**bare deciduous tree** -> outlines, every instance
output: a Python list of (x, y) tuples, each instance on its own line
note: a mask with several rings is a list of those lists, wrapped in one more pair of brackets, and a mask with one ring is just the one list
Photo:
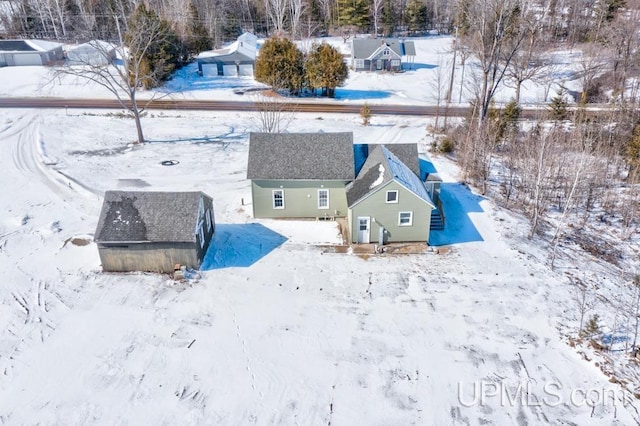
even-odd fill
[(477, 101), (479, 109), (478, 120), (484, 122), (495, 94), (499, 87), (512, 60), (520, 48), (525, 33), (521, 27), (522, 11), (519, 0), (473, 0), (468, 3), (464, 13), (464, 18), (469, 27), (462, 38), (464, 43), (474, 52), (480, 62), (479, 73), (480, 89), (477, 94)]
[(292, 104), (287, 102), (282, 101), (276, 97), (272, 97), (263, 95), (260, 95), (255, 98), (254, 103), (256, 112), (254, 118), (258, 132), (267, 133), (284, 133), (295, 117), (295, 108), (292, 108)]
[(64, 76), (73, 76), (93, 82), (106, 89), (114, 95), (123, 108), (132, 114), (135, 122), (137, 134), (137, 143), (144, 143), (145, 139), (142, 127), (141, 117), (145, 109), (155, 97), (155, 95), (144, 101), (138, 99), (138, 93), (145, 84), (158, 78), (156, 72), (150, 70), (146, 61), (146, 53), (157, 43), (161, 42), (166, 35), (160, 20), (154, 19), (146, 19), (142, 24), (140, 31), (128, 33), (128, 46), (121, 45), (115, 48), (122, 59), (122, 65), (114, 65), (110, 63), (112, 59), (110, 52), (113, 46), (100, 42), (89, 42), (100, 57), (110, 64), (106, 65), (94, 61), (89, 57), (81, 60), (82, 64), (78, 66), (59, 66), (54, 69), (54, 76), (58, 79)]

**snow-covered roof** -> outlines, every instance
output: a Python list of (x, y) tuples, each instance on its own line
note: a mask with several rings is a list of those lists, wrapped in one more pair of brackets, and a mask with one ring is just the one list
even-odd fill
[[(391, 181), (395, 181), (401, 185), (431, 206), (435, 206), (424, 185), (416, 173), (400, 160), (388, 147), (394, 146), (374, 145), (362, 169), (356, 178), (347, 188), (347, 201), (350, 208), (357, 204), (371, 193), (381, 186)], [(415, 157), (417, 162), (417, 153)]]
[(138, 191), (106, 191), (95, 235), (95, 242), (192, 242), (196, 240), (195, 231), (198, 219), (199, 206), (202, 198), (208, 196), (201, 192), (160, 192)]
[(101, 40), (91, 40), (91, 41), (69, 48), (67, 52), (72, 52), (80, 54), (83, 53), (91, 53), (96, 51), (105, 52), (110, 52), (115, 50), (115, 46), (111, 43), (106, 42)]

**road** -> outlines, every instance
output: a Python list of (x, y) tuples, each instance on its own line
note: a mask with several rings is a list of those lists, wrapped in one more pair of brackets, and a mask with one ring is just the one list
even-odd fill
[[(82, 99), (60, 98), (0, 98), (0, 108), (68, 108), (91, 109), (123, 109), (122, 105), (115, 99)], [(147, 108), (165, 110), (197, 110), (220, 111), (254, 111), (259, 107), (255, 102), (245, 101), (189, 100), (180, 100), (158, 99), (150, 102)], [(370, 104), (371, 114), (377, 115), (437, 116), (435, 114), (453, 116), (466, 116), (469, 108), (465, 106), (436, 107), (432, 106), (383, 104), (379, 105)], [(320, 113), (343, 113), (358, 114), (363, 104), (328, 102), (282, 102), (282, 110), (286, 111)], [(520, 118), (535, 118), (545, 111), (544, 107), (538, 108), (524, 108)], [(140, 101), (141, 106), (148, 101)]]

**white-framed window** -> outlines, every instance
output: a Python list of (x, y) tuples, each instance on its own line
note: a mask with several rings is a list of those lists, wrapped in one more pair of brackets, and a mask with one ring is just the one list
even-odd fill
[(400, 65), (400, 60), (398, 59), (392, 59), (391, 61), (391, 65), (394, 67), (399, 67)]
[(207, 231), (210, 232), (212, 227), (211, 210), (207, 210), (206, 215)]
[(398, 203), (398, 191), (396, 190), (390, 190), (386, 191), (386, 203)]
[(329, 207), (329, 190), (327, 189), (319, 189), (318, 192), (318, 209), (328, 209)]
[(284, 191), (280, 189), (281, 190), (273, 190), (272, 193), (273, 205), (273, 209), (284, 209)]
[(203, 227), (201, 226), (200, 225), (198, 231), (200, 242), (201, 248), (204, 246), (205, 242), (205, 236)]
[(412, 219), (413, 213), (411, 212), (399, 212), (398, 221), (398, 225), (401, 226), (412, 226)]
[(355, 68), (359, 69), (360, 68), (364, 68), (364, 59), (355, 59)]
[(384, 49), (383, 51), (383, 55), (385, 56), (389, 56), (390, 54), (390, 50), (388, 49)]

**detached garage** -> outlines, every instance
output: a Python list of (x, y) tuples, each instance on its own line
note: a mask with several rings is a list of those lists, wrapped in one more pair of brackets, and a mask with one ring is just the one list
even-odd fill
[(236, 41), (226, 48), (211, 51), (201, 52), (197, 57), (198, 69), (200, 74), (205, 77), (226, 76), (236, 77), (239, 76), (253, 76), (254, 66), (256, 54), (256, 47), (257, 39), (253, 34), (245, 33)]
[(214, 232), (215, 224), (211, 197), (201, 192), (157, 192), (135, 191), (106, 191), (94, 239), (97, 244), (103, 270), (113, 272), (142, 271), (172, 273), (176, 265), (197, 269), (205, 255)]
[(49, 65), (53, 63), (64, 59), (62, 44), (43, 40), (0, 40), (0, 66), (36, 66)]

